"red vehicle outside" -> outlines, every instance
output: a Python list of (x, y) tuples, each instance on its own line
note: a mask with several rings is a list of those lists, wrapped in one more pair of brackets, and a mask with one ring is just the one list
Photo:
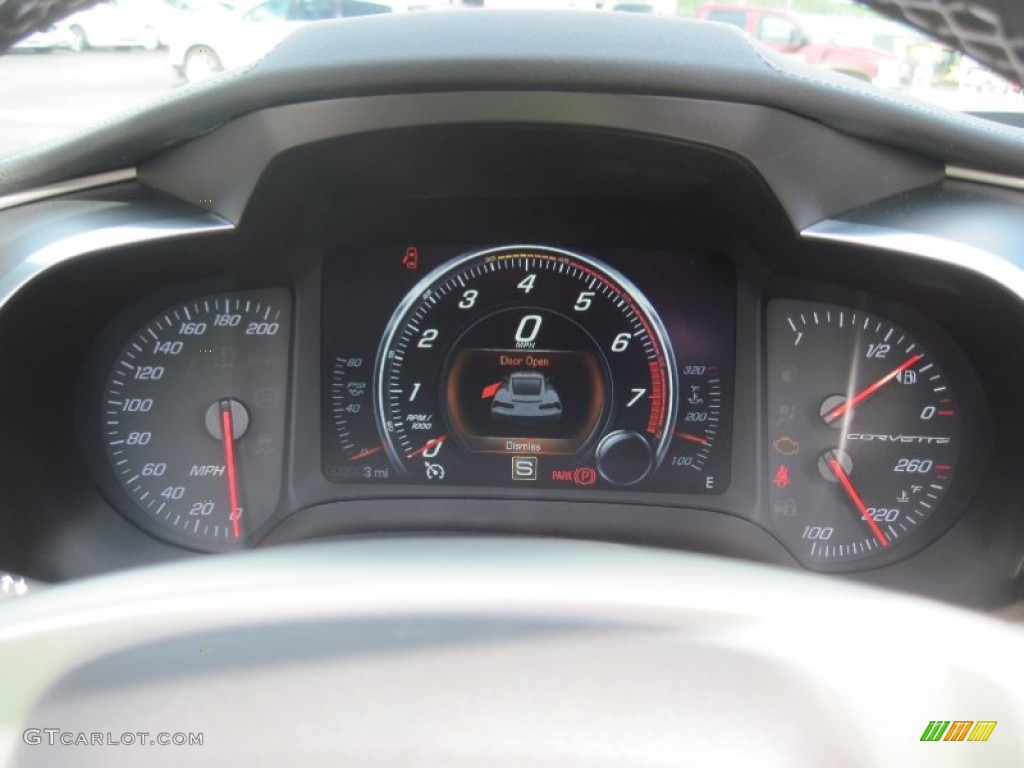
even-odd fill
[(780, 9), (713, 3), (707, 3), (697, 9), (696, 18), (724, 23), (737, 27), (764, 44), (782, 53), (793, 55), (808, 63), (885, 87), (894, 88), (904, 84), (910, 74), (908, 67), (895, 52), (899, 48), (895, 26), (884, 27), (875, 22), (871, 29), (857, 25), (860, 19), (842, 19), (840, 23), (835, 18), (798, 16)]

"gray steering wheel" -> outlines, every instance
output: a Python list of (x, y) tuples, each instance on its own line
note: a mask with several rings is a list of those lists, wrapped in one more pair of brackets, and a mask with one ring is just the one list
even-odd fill
[[(0, 765), (492, 766), (830, 766), (1021, 766), (1024, 762), (1024, 640), (1018, 627), (955, 608), (816, 575), (704, 556), (617, 545), (558, 540), (422, 537), (331, 541), (181, 562), (70, 583), (7, 602), (0, 613), (0, 677), (3, 681)], [(922, 740), (928, 730), (949, 721), (938, 741)], [(962, 741), (945, 736), (971, 722)], [(97, 734), (116, 743), (82, 744)]]

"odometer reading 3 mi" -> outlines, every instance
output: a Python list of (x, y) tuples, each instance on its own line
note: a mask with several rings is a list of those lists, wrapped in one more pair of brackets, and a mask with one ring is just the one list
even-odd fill
[(652, 475), (663, 459), (672, 436), (676, 413), (676, 368), (663, 324), (641, 292), (618, 272), (587, 255), (546, 247), (512, 246), (471, 253), (448, 262), (425, 277), (402, 301), (387, 326), (376, 363), (377, 418), (389, 457), (398, 470), (425, 483), (546, 485), (572, 479), (576, 486), (631, 486)]

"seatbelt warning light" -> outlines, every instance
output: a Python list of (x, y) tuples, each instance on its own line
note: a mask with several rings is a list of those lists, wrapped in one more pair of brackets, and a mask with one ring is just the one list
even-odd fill
[(785, 488), (789, 486), (791, 482), (788, 467), (787, 465), (781, 465), (776, 472), (773, 479), (773, 485), (779, 488)]

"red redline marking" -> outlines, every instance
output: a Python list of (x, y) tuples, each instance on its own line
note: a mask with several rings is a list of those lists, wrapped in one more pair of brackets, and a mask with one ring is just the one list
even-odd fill
[(887, 548), (889, 543), (874, 519), (869, 516), (865, 505), (837, 458), (833, 455), (828, 461), (829, 466), (860, 513), (863, 521), (867, 523), (872, 532), (883, 548)]
[(444, 442), (448, 437), (448, 435), (444, 435), (428, 442), (420, 448), (413, 452), (408, 454), (408, 458), (412, 458), (425, 452), (431, 448)]
[(936, 464), (935, 469), (941, 471), (948, 471), (952, 469), (953, 468), (949, 465), (937, 465)]
[(646, 319), (643, 312), (639, 311), (631, 296), (622, 291), (603, 276), (582, 263), (570, 259), (569, 263), (605, 285), (626, 302), (644, 327), (648, 337), (654, 347), (657, 360), (650, 363), (652, 380), (651, 413), (647, 427), (648, 433), (661, 437), (662, 432), (658, 428), (659, 424), (664, 421), (666, 414), (666, 406), (663, 395), (667, 388), (666, 365), (666, 359), (664, 351), (660, 347), (657, 339)]
[(349, 458), (349, 461), (354, 461), (369, 457), (370, 456), (375, 454), (383, 449), (383, 445), (382, 445), (369, 449), (367, 449)]
[[(650, 363), (652, 379), (651, 413), (647, 426), (647, 432), (660, 438), (664, 430), (659, 430), (658, 425), (666, 419), (666, 405), (663, 393), (667, 390), (666, 358), (664, 350), (660, 348), (658, 341), (643, 312), (639, 311), (631, 296), (621, 290), (606, 278), (583, 263), (570, 258), (566, 262), (606, 286), (627, 303), (644, 328), (655, 349), (657, 360)], [(544, 259), (557, 262), (562, 260), (552, 255), (539, 253), (531, 253), (527, 251), (499, 255), (496, 260), (507, 260), (519, 257)]]
[(222, 436), (224, 444), (228, 483), (229, 501), (231, 509), (232, 531), (235, 538), (240, 538), (240, 522), (238, 512), (239, 507), (233, 432), (233, 419), (230, 401), (223, 401), (221, 405), (221, 416)]
[(955, 412), (951, 410), (941, 410), (937, 412), (940, 417), (950, 417), (955, 415)]
[(651, 404), (651, 412), (647, 426), (648, 433), (657, 435), (659, 423), (664, 412), (664, 391), (665, 385), (663, 368), (660, 366), (658, 361), (652, 361), (649, 366), (652, 383)]
[(675, 432), (674, 435), (680, 438), (686, 440), (704, 445), (710, 445), (709, 441), (700, 437), (688, 434), (687, 433)]
[(943, 398), (938, 401), (941, 404), (947, 404), (952, 402), (951, 398)]
[(837, 406), (826, 414), (824, 419), (827, 423), (831, 424), (851, 408), (862, 402), (905, 370), (915, 364), (923, 358), (923, 354), (917, 354), (906, 361), (872, 384), (862, 390), (853, 397)]

